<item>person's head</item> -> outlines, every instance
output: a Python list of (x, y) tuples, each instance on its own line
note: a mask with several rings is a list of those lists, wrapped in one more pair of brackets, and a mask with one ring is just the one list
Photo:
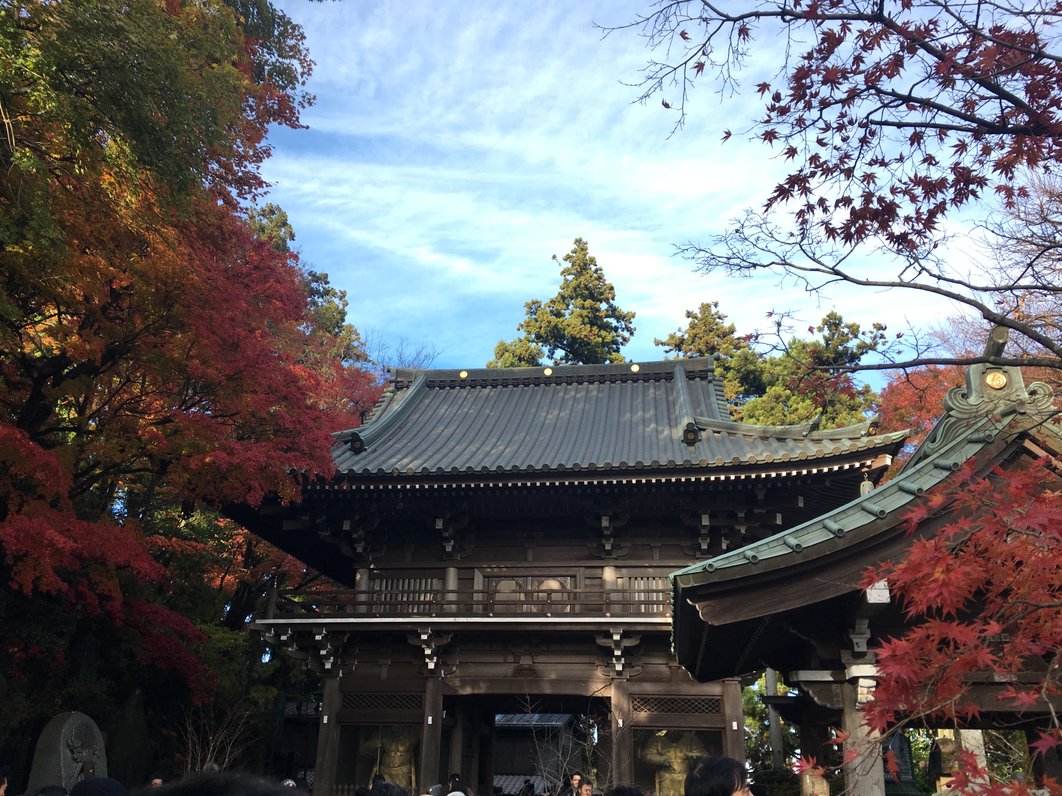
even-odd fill
[(93, 777), (91, 778), (83, 779), (75, 784), (70, 791), (70, 796), (128, 796), (128, 791), (119, 781), (108, 777)]
[(589, 780), (581, 779), (579, 786), (578, 796), (592, 796), (593, 792), (593, 784)]
[(278, 782), (239, 772), (222, 772), (206, 772), (193, 776), (180, 779), (164, 784), (154, 791), (152, 796), (292, 796), (293, 788)]
[(164, 782), (163, 778), (160, 773), (153, 773), (150, 777), (148, 782), (149, 788), (156, 788), (161, 786)]
[(576, 771), (571, 774), (570, 780), (573, 790), (579, 789), (583, 776), (580, 771)]
[(744, 765), (735, 759), (719, 756), (711, 756), (698, 759), (694, 764), (685, 781), (684, 796), (750, 796), (747, 771)]
[(372, 787), (375, 788), (385, 782), (386, 780), (384, 776), (378, 773), (373, 776), (372, 781)]

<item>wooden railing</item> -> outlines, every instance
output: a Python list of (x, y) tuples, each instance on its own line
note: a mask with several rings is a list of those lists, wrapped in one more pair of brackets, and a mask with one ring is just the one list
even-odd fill
[(521, 594), (499, 594), (489, 591), (449, 591), (427, 592), (423, 590), (351, 591), (329, 591), (299, 592), (284, 590), (274, 593), (266, 618), (321, 616), (375, 617), (379, 618), (419, 616), (458, 617), (563, 617), (576, 615), (590, 617), (669, 617), (671, 612), (671, 590), (641, 588), (629, 591), (606, 589), (572, 589)]

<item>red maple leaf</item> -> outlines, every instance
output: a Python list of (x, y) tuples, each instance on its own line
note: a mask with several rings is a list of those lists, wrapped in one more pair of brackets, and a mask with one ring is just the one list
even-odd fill
[(1062, 734), (1058, 729), (1054, 730), (1041, 732), (1036, 740), (1029, 743), (1028, 745), (1031, 751), (1036, 755), (1043, 756), (1062, 742)]

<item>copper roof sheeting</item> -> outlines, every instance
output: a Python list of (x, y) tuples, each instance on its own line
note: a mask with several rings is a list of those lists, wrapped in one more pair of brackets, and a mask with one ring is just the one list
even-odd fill
[(392, 384), (363, 427), (336, 434), (333, 455), (338, 470), (352, 476), (398, 476), (567, 472), (586, 470), (673, 470), (793, 463), (780, 469), (788, 470), (799, 463), (898, 446), (906, 434), (871, 435), (869, 424), (820, 432), (809, 426), (783, 427), (743, 426), (729, 421), (722, 386), (713, 376), (713, 358), (653, 363), (460, 371), (395, 371)]

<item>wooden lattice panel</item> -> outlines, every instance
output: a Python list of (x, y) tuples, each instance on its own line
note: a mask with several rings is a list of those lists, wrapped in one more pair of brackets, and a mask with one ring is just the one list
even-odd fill
[(636, 714), (643, 713), (675, 714), (721, 716), (723, 712), (723, 700), (719, 697), (679, 697), (657, 696), (641, 696), (633, 695), (631, 699), (632, 712)]
[(342, 706), (344, 710), (352, 710), (365, 712), (384, 711), (422, 711), (422, 695), (417, 693), (345, 693), (343, 697)]

